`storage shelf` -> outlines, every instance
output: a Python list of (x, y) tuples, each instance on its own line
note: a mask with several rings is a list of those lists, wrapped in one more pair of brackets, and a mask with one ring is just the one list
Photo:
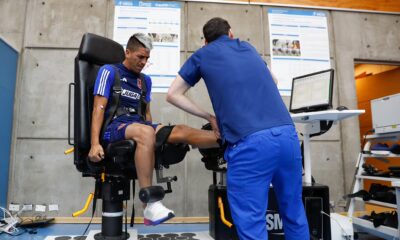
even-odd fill
[(397, 209), (397, 205), (395, 204), (388, 203), (374, 200), (364, 201), (362, 198), (356, 197), (355, 200), (370, 204), (376, 205), (378, 206), (382, 206), (390, 208)]
[[(395, 204), (373, 200), (365, 201), (360, 197), (356, 197), (351, 199), (348, 210), (348, 216), (352, 216), (353, 225), (354, 229), (360, 231), (365, 232), (383, 239), (396, 239), (400, 240), (400, 226), (397, 228), (382, 226), (375, 228), (372, 222), (370, 221), (353, 216), (355, 209), (356, 201), (375, 206), (386, 207), (395, 210), (400, 213), (399, 201)], [(389, 161), (388, 158), (400, 158), (400, 154), (393, 154), (391, 153), (386, 155), (367, 153), (363, 152), (359, 154), (357, 162), (358, 169), (355, 175), (355, 183), (353, 187), (353, 193), (357, 192), (362, 189), (364, 180), (384, 181), (391, 184), (396, 190), (396, 199), (400, 199), (400, 177), (390, 177), (368, 176), (363, 175), (365, 170), (362, 167), (367, 158), (375, 158), (385, 163), (397, 162), (397, 159)], [(365, 137), (369, 143), (387, 141), (395, 142), (400, 140), (400, 132), (396, 132), (392, 133), (366, 135)]]
[(390, 154), (386, 155), (372, 154), (363, 154), (362, 153), (363, 157), (370, 158), (400, 158), (400, 155), (398, 154)]
[(361, 179), (375, 180), (384, 181), (393, 182), (400, 181), (400, 178), (394, 178), (382, 177), (372, 176), (356, 175), (356, 178)]
[(366, 139), (370, 140), (374, 139), (378, 139), (380, 140), (384, 139), (393, 140), (391, 141), (398, 139), (399, 139), (400, 135), (400, 132), (394, 132), (392, 133), (378, 134), (374, 134), (368, 135), (367, 134)]
[(357, 226), (355, 227), (360, 227), (367, 232), (373, 235), (382, 237), (386, 239), (399, 239), (398, 236), (398, 231), (397, 229), (385, 226), (382, 225), (376, 228), (374, 227), (373, 223), (367, 220), (365, 220), (360, 218), (354, 217), (352, 218), (353, 222), (353, 225)]

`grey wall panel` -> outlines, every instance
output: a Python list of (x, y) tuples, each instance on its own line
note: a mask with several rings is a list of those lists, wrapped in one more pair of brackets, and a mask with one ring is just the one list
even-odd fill
[(115, 7), (115, 2), (112, 0), (108, 0), (107, 2), (107, 6), (108, 12), (107, 10), (106, 28), (106, 34), (105, 36), (111, 39), (113, 39), (114, 29), (113, 30), (114, 25)]
[(360, 58), (374, 58), (381, 59), (383, 58), (388, 61), (392, 60), (396, 60), (399, 58), (400, 50), (400, 16), (392, 16), (388, 15), (386, 16), (370, 14), (360, 14), (362, 25), (362, 37), (364, 41), (363, 52), (367, 55), (361, 54)]
[(180, 47), (181, 51), (186, 50), (187, 48), (187, 34), (188, 28), (187, 19), (187, 11), (188, 3), (186, 2), (181, 2), (181, 20), (180, 39)]
[(170, 125), (181, 124), (185, 124), (186, 122), (186, 114), (181, 110), (170, 104), (165, 100), (166, 96), (166, 94), (162, 93), (152, 93), (151, 109), (153, 121), (153, 122), (158, 123), (160, 123), (165, 125), (172, 124)]
[(187, 195), (186, 204), (187, 204), (186, 215), (188, 216), (203, 217), (208, 217), (208, 189), (210, 184), (212, 184), (212, 172), (206, 169), (205, 166), (201, 160), (202, 157), (198, 150), (199, 149), (192, 149), (190, 155), (187, 160), (187, 187), (186, 191)]
[[(268, 11), (269, 7), (262, 6), (262, 22), (263, 20), (262, 28), (263, 38), (264, 54), (270, 57), (270, 50), (271, 52), (270, 43), (271, 39), (270, 38), (269, 21), (268, 16)], [(270, 58), (268, 63), (269, 65), (270, 67)]]
[(33, 47), (79, 47), (80, 42), (82, 35), (86, 32), (90, 32), (101, 35), (105, 35), (107, 8), (107, 0), (95, 0), (87, 1), (73, 0), (68, 2), (56, 0), (33, 0), (29, 1), (28, 18), (26, 33), (26, 46)]
[(76, 169), (73, 163), (73, 155), (64, 155), (63, 151), (69, 148), (65, 140), (18, 140), (16, 148), (16, 160), (14, 161), (13, 176), (10, 191), (10, 202), (20, 203), (43, 204), (50, 204), (54, 203), (59, 204), (59, 211), (58, 216), (71, 216), (72, 212), (76, 211), (82, 208), (86, 200), (88, 194), (94, 190), (94, 180), (89, 178), (82, 178), (80, 173)]
[(20, 108), (18, 122), (19, 126), (18, 131), (18, 137), (31, 137), (58, 138), (67, 136), (67, 121), (68, 99), (68, 84), (74, 81), (74, 58), (77, 52), (73, 50), (35, 50), (31, 49), (24, 52), (23, 59), (23, 63), (22, 86), (20, 96), (17, 97), (20, 99)]
[(25, 23), (25, 13), (27, 1), (25, 0), (21, 0), (9, 1), (3, 0), (5, 1), (0, 1), (0, 22), (2, 23), (0, 26), (0, 37), (4, 38), (7, 42), (9, 44), (15, 48), (20, 51), (22, 47), (23, 35), (23, 31)]
[(221, 17), (227, 20), (230, 24), (235, 37), (239, 38), (242, 40), (249, 41), (261, 54), (264, 50), (262, 35), (262, 25), (261, 12), (262, 8), (260, 6), (246, 5), (215, 4), (211, 3), (202, 3), (188, 2), (188, 51), (194, 51), (204, 45), (204, 41), (202, 31), (203, 25), (210, 19), (214, 17)]
[(338, 141), (326, 141), (324, 142), (312, 142), (311, 145), (312, 172), (312, 175), (315, 179), (317, 183), (329, 186), (330, 199), (336, 202), (341, 199), (344, 193), (343, 184), (344, 184), (343, 171), (343, 164), (341, 160), (341, 143)]
[(353, 13), (335, 12), (331, 12), (333, 28), (334, 37), (334, 41), (330, 44), (335, 46), (337, 58), (345, 52), (349, 53), (352, 52), (362, 52), (364, 41), (362, 37), (363, 28), (362, 27), (362, 18), (360, 13)]
[(400, 17), (393, 15), (358, 13), (332, 12), (335, 40), (334, 45), (338, 54), (338, 56), (346, 53), (351, 55), (354, 59), (358, 59), (390, 61), (398, 61), (399, 57), (398, 57), (400, 38), (399, 40), (400, 28)]

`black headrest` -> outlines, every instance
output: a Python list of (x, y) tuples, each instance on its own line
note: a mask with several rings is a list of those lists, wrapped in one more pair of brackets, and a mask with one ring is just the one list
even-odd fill
[(125, 57), (124, 49), (120, 44), (110, 39), (97, 35), (90, 33), (85, 33), (82, 39), (81, 44), (79, 49), (78, 58), (81, 60), (83, 60), (101, 65), (106, 64), (114, 63), (118, 63), (123, 61)]

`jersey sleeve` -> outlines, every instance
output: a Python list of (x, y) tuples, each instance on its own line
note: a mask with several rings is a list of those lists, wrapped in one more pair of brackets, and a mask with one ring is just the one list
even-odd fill
[(145, 74), (144, 78), (146, 86), (146, 90), (147, 90), (145, 99), (148, 103), (149, 102), (151, 101), (152, 87), (152, 81), (150, 76), (146, 75)]
[(200, 65), (201, 58), (200, 57), (200, 50), (197, 51), (192, 55), (190, 57), (184, 64), (178, 73), (190, 86), (194, 86), (200, 79), (201, 78)]
[(112, 87), (114, 83), (115, 75), (115, 68), (110, 65), (103, 65), (99, 70), (95, 83), (93, 94), (95, 96), (97, 95), (106, 97), (108, 99), (110, 95)]

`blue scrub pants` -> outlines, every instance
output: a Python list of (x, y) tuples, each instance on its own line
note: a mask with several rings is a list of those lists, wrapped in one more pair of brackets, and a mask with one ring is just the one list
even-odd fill
[(302, 201), (302, 168), (300, 147), (297, 134), (293, 125), (285, 125), (260, 131), (252, 134), (246, 137), (235, 144), (228, 147), (225, 153), (225, 158), (228, 162), (227, 181), (227, 191), (231, 214), (239, 236), (240, 240), (268, 240), (266, 225), (266, 216), (268, 201), (268, 194), (270, 183), (273, 184), (279, 206), (279, 212), (283, 222), (283, 226), (286, 240), (310, 240), (308, 224)]

